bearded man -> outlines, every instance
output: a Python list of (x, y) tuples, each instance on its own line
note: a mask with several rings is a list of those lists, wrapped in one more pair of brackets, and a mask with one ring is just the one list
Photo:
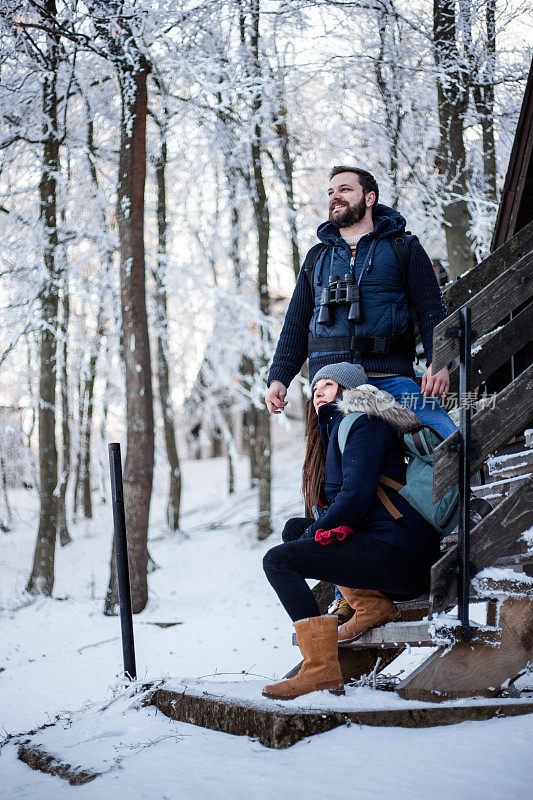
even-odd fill
[[(447, 315), (445, 303), (429, 257), (415, 236), (405, 233), (405, 219), (397, 211), (378, 203), (379, 191), (376, 179), (367, 171), (353, 166), (336, 166), (331, 171), (328, 191), (329, 220), (319, 226), (317, 233), (319, 241), (308, 253), (301, 270), (289, 305), (268, 378), (267, 407), (271, 413), (281, 413), (285, 407), (287, 388), (309, 356), (309, 381), (324, 366), (341, 361), (362, 365), (371, 383), (410, 407), (424, 424), (430, 425), (446, 439), (456, 427), (436, 399), (447, 393), (449, 386), (448, 370), (444, 369), (434, 375), (431, 367), (433, 329)], [(415, 323), (422, 341), (427, 365), (420, 387), (414, 380)]]

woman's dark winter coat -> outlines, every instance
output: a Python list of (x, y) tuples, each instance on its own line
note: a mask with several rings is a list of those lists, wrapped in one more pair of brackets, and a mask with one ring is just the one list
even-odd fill
[[(325, 513), (307, 529), (305, 536), (312, 537), (318, 529), (330, 530), (342, 526), (351, 527), (356, 533), (361, 532), (432, 559), (438, 558), (440, 536), (397, 491), (386, 487), (382, 487), (403, 517), (396, 521), (378, 498), (377, 493), (380, 473), (400, 483), (405, 484), (405, 464), (397, 430), (407, 430), (420, 423), (413, 412), (394, 401), (392, 396), (368, 384), (356, 389), (345, 390), (342, 399), (319, 408), (318, 419), (323, 443), (326, 450), (325, 475), (325, 497), (327, 504)], [(338, 430), (344, 416), (355, 411), (364, 412), (352, 425), (342, 455), (338, 443)]]

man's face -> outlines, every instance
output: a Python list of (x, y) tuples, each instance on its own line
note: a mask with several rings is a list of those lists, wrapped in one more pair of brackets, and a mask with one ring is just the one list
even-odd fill
[(357, 174), (349, 172), (344, 172), (336, 175), (331, 179), (328, 191), (329, 220), (339, 228), (347, 228), (362, 220), (374, 202), (374, 193), (370, 192), (365, 196)]

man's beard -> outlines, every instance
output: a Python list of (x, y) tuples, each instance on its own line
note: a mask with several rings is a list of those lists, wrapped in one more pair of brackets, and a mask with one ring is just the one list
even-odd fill
[(365, 216), (366, 212), (366, 200), (364, 196), (358, 202), (352, 205), (346, 205), (340, 208), (338, 206), (334, 211), (330, 211), (329, 219), (337, 228), (348, 228), (362, 220)]

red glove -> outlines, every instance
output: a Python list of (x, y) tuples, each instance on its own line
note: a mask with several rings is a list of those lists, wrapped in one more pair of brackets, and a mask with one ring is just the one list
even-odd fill
[(330, 530), (318, 529), (315, 534), (315, 540), (321, 544), (326, 545), (334, 541), (342, 541), (355, 532), (352, 529), (346, 526), (340, 526)]

